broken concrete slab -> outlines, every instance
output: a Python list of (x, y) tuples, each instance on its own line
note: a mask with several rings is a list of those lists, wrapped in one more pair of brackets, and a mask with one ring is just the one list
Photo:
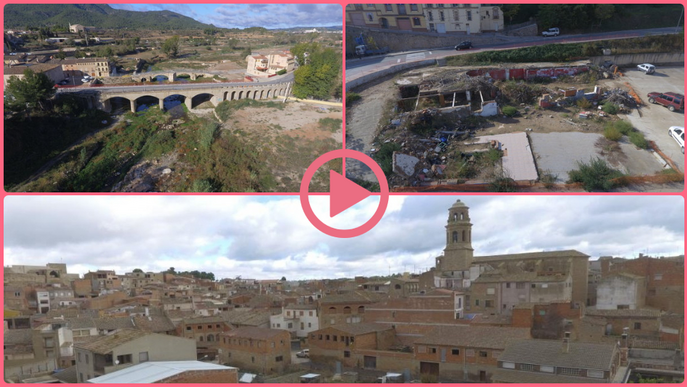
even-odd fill
[(420, 160), (416, 157), (396, 152), (394, 152), (392, 156), (393, 170), (395, 172), (403, 175), (407, 177), (410, 177), (414, 175), (416, 166)]

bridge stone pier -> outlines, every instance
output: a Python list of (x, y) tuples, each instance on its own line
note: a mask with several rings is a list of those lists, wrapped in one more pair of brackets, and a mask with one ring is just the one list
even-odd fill
[(140, 99), (146, 97), (155, 98), (161, 110), (164, 110), (165, 101), (170, 97), (181, 98), (188, 109), (192, 109), (205, 102), (209, 101), (215, 106), (226, 100), (240, 100), (245, 99), (262, 100), (275, 98), (289, 95), (292, 87), (292, 81), (270, 83), (207, 83), (141, 86), (108, 86), (92, 88), (60, 89), (60, 92), (73, 93), (87, 99), (89, 106), (108, 112), (112, 111), (113, 99), (125, 100), (129, 102), (130, 111), (135, 112), (140, 104)]

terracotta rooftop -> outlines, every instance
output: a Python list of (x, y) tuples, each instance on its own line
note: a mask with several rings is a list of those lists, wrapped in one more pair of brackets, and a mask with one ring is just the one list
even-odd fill
[(265, 340), (279, 335), (283, 335), (283, 334), (288, 331), (276, 329), (263, 328), (255, 327), (246, 327), (244, 326), (222, 334), (223, 335), (228, 337), (239, 338), (248, 338), (261, 340)]
[(501, 361), (555, 366), (556, 367), (576, 368), (602, 370), (610, 370), (612, 364), (615, 351), (615, 344), (584, 343), (580, 342), (570, 342), (568, 352), (563, 352), (563, 345), (562, 341), (554, 340), (536, 340), (532, 339), (519, 341), (511, 343), (502, 353), (498, 360)]
[(484, 256), (474, 257), (474, 261), (477, 263), (497, 261), (510, 260), (540, 259), (545, 258), (589, 258), (589, 256), (578, 251), (574, 250), (563, 250), (561, 251), (536, 252), (513, 254), (509, 254), (489, 256)]
[(26, 69), (30, 69), (35, 73), (41, 72), (45, 72), (61, 66), (58, 64), (35, 64), (37, 65), (25, 66), (20, 66), (4, 67), (4, 75), (22, 75)]
[(105, 336), (100, 336), (86, 342), (79, 343), (75, 343), (73, 347), (84, 349), (99, 354), (106, 354), (112, 352), (112, 350), (118, 346), (151, 334), (137, 329), (126, 329), (114, 334)]
[(319, 300), (320, 305), (336, 304), (341, 303), (366, 303), (377, 302), (386, 297), (374, 293), (359, 291), (358, 291), (339, 294), (326, 295)]
[(135, 328), (131, 317), (108, 317), (104, 318), (93, 319), (98, 330), (115, 330), (120, 329)]
[(373, 332), (380, 332), (389, 330), (393, 329), (390, 326), (386, 325), (371, 323), (359, 323), (355, 324), (338, 324), (324, 329), (331, 329), (338, 330), (342, 332), (354, 335), (358, 335), (365, 334)]
[(530, 338), (530, 328), (524, 328), (496, 327), (490, 326), (441, 326), (436, 328), (422, 338), (416, 341), (417, 344), (428, 345), (445, 345), (478, 348), (501, 349), (506, 347), (509, 342), (513, 340)]
[(609, 310), (587, 309), (585, 312), (586, 315), (591, 316), (614, 317), (635, 317), (658, 318), (660, 315), (660, 311), (653, 309), (615, 309)]
[(171, 331), (175, 330), (175, 326), (169, 318), (165, 316), (156, 316), (147, 316), (149, 317), (142, 316), (134, 317), (134, 322), (136, 327), (142, 330), (157, 333)]

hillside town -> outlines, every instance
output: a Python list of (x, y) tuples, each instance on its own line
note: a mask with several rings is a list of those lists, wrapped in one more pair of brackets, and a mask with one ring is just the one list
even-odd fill
[(459, 199), (447, 211), (446, 224), (436, 224), (436, 233), (445, 227), (446, 246), (432, 268), (424, 272), (336, 279), (303, 280), (243, 278), (239, 268), (234, 278), (214, 279), (214, 274), (202, 271), (181, 272), (171, 268), (162, 272), (146, 272), (135, 268), (121, 274), (106, 268), (81, 274), (72, 273), (65, 263), (14, 265), (4, 267), (4, 340), (5, 380), (13, 382), (116, 383), (149, 382), (182, 383), (225, 382), (481, 382), (578, 383), (677, 382), (684, 379), (684, 256), (593, 257), (577, 250), (533, 252), (486, 256), (475, 255), (472, 243), (472, 221), (468, 206)]

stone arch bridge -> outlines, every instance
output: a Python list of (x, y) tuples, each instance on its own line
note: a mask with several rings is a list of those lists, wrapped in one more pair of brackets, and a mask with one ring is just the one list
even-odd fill
[(164, 110), (164, 102), (172, 97), (177, 98), (183, 98), (183, 102), (190, 110), (209, 100), (216, 106), (222, 101), (229, 100), (253, 99), (258, 100), (275, 98), (281, 96), (288, 96), (291, 91), (293, 80), (288, 78), (277, 81), (254, 83), (247, 82), (237, 83), (199, 83), (139, 86), (107, 86), (83, 88), (68, 88), (58, 89), (58, 93), (69, 93), (86, 99), (90, 108), (94, 108), (108, 112), (112, 112), (112, 101), (117, 100), (128, 100), (132, 112), (136, 112), (141, 98), (156, 98), (161, 110)]
[(176, 81), (184, 79), (196, 80), (200, 78), (212, 79), (215, 75), (222, 75), (221, 73), (209, 72), (205, 72), (194, 70), (176, 70), (170, 71), (157, 71), (140, 73), (131, 76), (132, 80), (139, 82), (147, 82), (152, 81), (159, 76), (163, 76), (169, 81)]

